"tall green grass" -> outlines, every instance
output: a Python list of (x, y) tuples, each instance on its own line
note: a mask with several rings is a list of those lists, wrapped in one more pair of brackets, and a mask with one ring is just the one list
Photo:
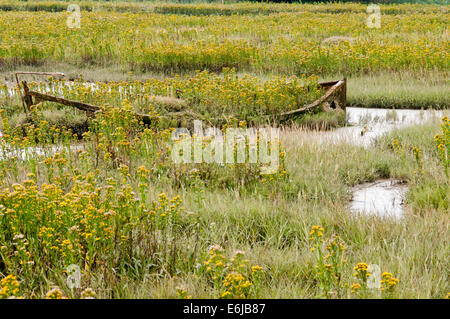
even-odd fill
[[(345, 243), (345, 263), (342, 280), (350, 285), (353, 281), (353, 267), (360, 262), (377, 264), (382, 271), (389, 271), (400, 280), (392, 298), (444, 298), (448, 290), (447, 272), (448, 262), (448, 248), (444, 239), (448, 237), (448, 207), (436, 203), (435, 196), (442, 196), (439, 203), (448, 203), (449, 181), (445, 179), (433, 143), (433, 135), (440, 131), (439, 124), (433, 124), (396, 131), (381, 138), (378, 143), (367, 149), (355, 145), (311, 142), (319, 132), (288, 130), (283, 132), (281, 141), (286, 154), (287, 178), (278, 180), (274, 185), (259, 183), (233, 183), (227, 186), (205, 183), (209, 179), (200, 177), (190, 168), (205, 169), (198, 166), (187, 167), (186, 172), (191, 177), (180, 185), (167, 175), (151, 174), (149, 187), (142, 188), (140, 174), (135, 166), (130, 165), (128, 172), (110, 167), (85, 181), (79, 180), (78, 187), (86, 184), (87, 190), (79, 195), (85, 197), (93, 180), (98, 187), (113, 185), (112, 181), (124, 178), (137, 195), (134, 203), (157, 201), (157, 193), (164, 192), (170, 196), (180, 194), (187, 214), (174, 225), (172, 237), (176, 244), (170, 252), (164, 251), (166, 230), (142, 232), (138, 222), (133, 230), (136, 250), (132, 250), (126, 245), (117, 247), (113, 253), (102, 251), (102, 263), (92, 265), (89, 277), (83, 277), (83, 288), (89, 287), (96, 291), (98, 298), (177, 298), (177, 287), (181, 286), (194, 298), (215, 298), (219, 296), (201, 265), (208, 254), (208, 247), (216, 243), (224, 248), (224, 255), (232, 255), (234, 250), (244, 250), (250, 264), (261, 265), (264, 269), (254, 298), (314, 298), (323, 295), (313, 271), (315, 264), (314, 254), (310, 251), (309, 234), (312, 225), (323, 225), (326, 237), (338, 234)], [(352, 185), (387, 177), (405, 180), (410, 187), (403, 220), (397, 220), (372, 216), (355, 216), (348, 208)], [(63, 260), (49, 260), (52, 271), (44, 271), (47, 266), (36, 259), (36, 267), (43, 271), (25, 272), (19, 267), (15, 269), (22, 283), (22, 293), (27, 297), (42, 297), (51, 287), (58, 286), (68, 297), (77, 298), (77, 293), (66, 287)], [(0, 161), (3, 186), (19, 185), (27, 178), (26, 173), (32, 167), (39, 168), (39, 184), (48, 183), (46, 166), (34, 156), (22, 161), (14, 157)], [(95, 169), (90, 165), (96, 165), (95, 138), (87, 138), (85, 147), (93, 150), (80, 160), (75, 150), (59, 154), (69, 162), (59, 170), (55, 168), (54, 177), (67, 187), (68, 192), (72, 187), (65, 176), (71, 166), (79, 173)], [(142, 160), (149, 164), (156, 158), (140, 153), (130, 153), (125, 157), (137, 164)], [(419, 172), (413, 153), (413, 147), (419, 147), (423, 153), (423, 170)], [(397, 138), (406, 151), (402, 158), (392, 150), (391, 143)], [(127, 203), (128, 193), (121, 189), (121, 203)], [(145, 255), (146, 243), (155, 249), (151, 255)], [(139, 207), (126, 204), (127, 212), (139, 211)], [(104, 201), (93, 198), (92, 205), (103, 205)], [(344, 289), (343, 298), (352, 297), (349, 291)], [(113, 268), (101, 268), (103, 263), (113, 264)], [(7, 270), (0, 264), (0, 274), (5, 275)], [(32, 240), (30, 231), (25, 234), (27, 240)], [(433, 188), (445, 191), (429, 193)], [(379, 295), (374, 291), (370, 296), (375, 298)], [(173, 256), (173, 262), (163, 256)], [(10, 206), (10, 202), (5, 200), (4, 205)], [(102, 159), (97, 164), (103, 168)], [(8, 224), (0, 224), (9, 230)], [(26, 196), (20, 203), (26, 203)], [(124, 222), (124, 226), (134, 225)]]

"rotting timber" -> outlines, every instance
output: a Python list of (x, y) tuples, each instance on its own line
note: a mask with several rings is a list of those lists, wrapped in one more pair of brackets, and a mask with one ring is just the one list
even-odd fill
[[(325, 82), (320, 82), (319, 85), (326, 91), (323, 95), (312, 103), (300, 108), (279, 114), (267, 115), (282, 122), (287, 119), (310, 111), (314, 109), (321, 108), (322, 111), (345, 111), (346, 103), (346, 98), (347, 82), (345, 77), (341, 80)], [(82, 102), (67, 99), (46, 94), (30, 90), (26, 81), (22, 81), (20, 86), (17, 74), (55, 75), (64, 76), (64, 73), (19, 72), (16, 72), (16, 79), (23, 105), (25, 110), (29, 111), (33, 105), (39, 101), (48, 101), (74, 107), (85, 112), (90, 117), (94, 116), (96, 112), (101, 111), (102, 108), (98, 106)], [(151, 125), (155, 118), (147, 114), (136, 113), (135, 114), (142, 123)]]

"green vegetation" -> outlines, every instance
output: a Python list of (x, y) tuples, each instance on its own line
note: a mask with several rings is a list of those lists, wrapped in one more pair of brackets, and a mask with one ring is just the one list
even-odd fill
[[(72, 13), (66, 11), (68, 3), (59, 1), (34, 1), (20, 2), (2, 1), (3, 6), (11, 6), (9, 11), (0, 13), (0, 29), (5, 30), (4, 35), (0, 40), (0, 70), (4, 77), (12, 81), (12, 73), (17, 70), (63, 71), (71, 78), (79, 78), (82, 74), (86, 80), (99, 81), (146, 79), (154, 77), (163, 78), (176, 74), (183, 76), (202, 70), (221, 73), (224, 68), (234, 68), (238, 74), (249, 74), (264, 79), (269, 73), (285, 76), (317, 76), (328, 79), (349, 78), (349, 104), (370, 107), (421, 108), (449, 108), (448, 69), (448, 35), (447, 24), (448, 6), (407, 4), (381, 5), (381, 28), (368, 28), (365, 23), (368, 16), (366, 5), (357, 3), (309, 4), (242, 3), (228, 4), (181, 4), (150, 2), (81, 2), (81, 28), (70, 28), (65, 24)], [(39, 12), (50, 7), (54, 13)], [(19, 11), (19, 5), (27, 12)]]
[[(67, 1), (0, 1), (0, 57), (0, 150), (0, 298), (353, 298), (445, 298), (450, 290), (448, 278), (449, 172), (450, 124), (447, 116), (437, 122), (392, 130), (365, 147), (333, 138), (340, 132), (348, 135), (348, 127), (336, 132), (323, 132), (345, 125), (345, 113), (313, 111), (281, 124), (273, 115), (305, 106), (324, 94), (317, 82), (348, 77), (348, 106), (449, 109), (447, 6), (408, 4), (381, 5), (382, 28), (366, 28), (367, 6), (359, 3), (310, 4), (243, 3), (223, 4), (181, 4), (153, 2), (81, 2), (81, 28), (66, 29)], [(175, 163), (172, 151), (182, 144), (171, 137), (176, 127), (192, 128), (193, 120), (201, 119), (206, 126), (220, 129), (274, 126), (280, 127), (280, 142), (269, 146), (270, 151), (279, 147), (280, 165), (271, 171), (260, 158), (256, 163)], [(402, 219), (369, 215), (356, 216), (351, 210), (352, 186), (381, 179), (397, 179), (409, 186)], [(66, 106), (39, 101), (25, 115), (12, 73), (17, 70), (62, 71), (69, 81), (28, 76), (30, 89), (101, 106), (94, 115)], [(194, 140), (203, 150), (211, 147), (211, 139), (195, 136)], [(149, 114), (152, 122), (144, 126), (136, 112)], [(382, 289), (370, 288), (370, 272)], [(378, 264), (382, 273), (375, 275), (369, 265)], [(72, 288), (70, 279), (79, 278), (79, 288)], [(250, 139), (242, 141), (248, 148)], [(231, 153), (236, 162), (238, 152)]]
[[(328, 297), (355, 297), (351, 290), (353, 267), (358, 263), (375, 263), (399, 279), (398, 285), (388, 297), (405, 298), (423, 297), (442, 298), (448, 289), (445, 269), (449, 254), (444, 239), (448, 236), (448, 179), (433, 136), (438, 133), (448, 140), (448, 121), (442, 124), (442, 130), (436, 124), (392, 132), (369, 149), (342, 143), (311, 143), (317, 131), (287, 130), (282, 133), (283, 166), (273, 175), (258, 175), (259, 164), (241, 164), (222, 167), (211, 164), (173, 164), (165, 144), (171, 132), (141, 130), (130, 112), (130, 104), (100, 113), (81, 143), (72, 140), (71, 133), (52, 128), (44, 121), (26, 128), (27, 138), (21, 130), (9, 131), (7, 121), (3, 118), (2, 154), (12, 151), (16, 156), (1, 159), (2, 186), (0, 194), (2, 255), (1, 272), (15, 275), (21, 280), (20, 293), (27, 297), (42, 297), (56, 285), (68, 298), (80, 297), (79, 292), (67, 288), (63, 270), (72, 263), (82, 268), (82, 290), (90, 288), (100, 297), (173, 297), (177, 296), (220, 297), (228, 291), (223, 285), (228, 274), (217, 270), (208, 270), (209, 246), (218, 244), (222, 255), (231, 256), (235, 250), (245, 250), (245, 258), (237, 266), (244, 277), (228, 277), (238, 283), (230, 290), (248, 297), (316, 297), (325, 293), (318, 285), (314, 274), (315, 252), (310, 252), (309, 233), (313, 225), (322, 225), (328, 237), (336, 233), (347, 247), (343, 254), (346, 261), (340, 268), (342, 287), (327, 289)], [(400, 221), (377, 217), (355, 217), (348, 211), (349, 187), (382, 177), (404, 179), (410, 186), (405, 218)], [(23, 158), (21, 148), (33, 146), (37, 141), (41, 151), (30, 149)], [(256, 279), (250, 269), (256, 265), (263, 268)], [(49, 141), (59, 141), (60, 150), (55, 154)], [(225, 277), (217, 283), (213, 277), (216, 272)], [(421, 161), (417, 161), (415, 147), (421, 151)], [(377, 297), (369, 289), (364, 296)]]
[[(284, 5), (291, 11), (262, 15), (252, 15), (246, 14), (229, 16), (179, 15), (150, 12), (126, 13), (101, 11), (81, 12), (80, 28), (69, 28), (66, 24), (71, 12), (60, 12), (49, 14), (45, 12), (3, 12), (0, 16), (0, 28), (6, 31), (0, 42), (0, 65), (5, 71), (24, 65), (38, 66), (45, 62), (65, 62), (79, 67), (120, 65), (124, 71), (173, 73), (207, 69), (219, 73), (224, 67), (235, 68), (238, 72), (279, 73), (290, 75), (332, 75), (339, 73), (349, 75), (389, 71), (435, 71), (448, 72), (448, 52), (442, 44), (447, 39), (447, 6), (402, 5), (392, 6), (397, 12), (382, 15), (383, 28), (367, 28), (366, 21), (368, 17), (365, 4), (338, 4), (333, 5)], [(258, 9), (276, 6), (272, 4), (251, 4), (245, 3), (237, 7)], [(183, 5), (189, 8), (215, 8), (215, 5)], [(26, 26), (21, 23), (25, 18), (29, 22)]]
[(383, 108), (408, 109), (446, 109), (450, 108), (450, 83), (448, 77), (444, 74), (439, 72), (429, 73), (417, 76), (412, 72), (403, 72), (401, 73), (388, 73), (376, 75), (363, 75), (350, 78), (348, 85), (349, 88), (347, 92), (348, 104), (353, 106)]

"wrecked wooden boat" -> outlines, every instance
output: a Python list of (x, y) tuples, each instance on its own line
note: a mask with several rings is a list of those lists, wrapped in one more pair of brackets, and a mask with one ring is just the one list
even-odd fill
[[(287, 119), (319, 108), (323, 111), (327, 112), (334, 111), (345, 111), (346, 103), (347, 82), (345, 77), (343, 79), (335, 81), (323, 82), (319, 83), (325, 92), (320, 98), (309, 104), (300, 108), (279, 114), (270, 115), (270, 117), (276, 118), (282, 121)], [(64, 73), (32, 72), (17, 72), (15, 75), (25, 112), (30, 111), (31, 107), (41, 101), (48, 101), (74, 107), (87, 113), (87, 115), (92, 117), (96, 112), (101, 111), (101, 107), (87, 103), (71, 100), (34, 91), (29, 89), (26, 81), (19, 82), (18, 75), (23, 75), (28, 74), (64, 77)], [(154, 120), (154, 116), (139, 113), (135, 113), (138, 118), (145, 124), (151, 124)]]

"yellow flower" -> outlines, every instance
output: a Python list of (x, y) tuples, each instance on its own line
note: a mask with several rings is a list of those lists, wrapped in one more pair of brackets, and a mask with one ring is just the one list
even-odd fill
[(47, 293), (45, 298), (48, 299), (67, 299), (63, 294), (59, 288), (54, 288)]
[(361, 285), (357, 283), (353, 283), (355, 284), (352, 284), (350, 288), (351, 288), (351, 293), (356, 293), (360, 290), (361, 286)]
[(252, 273), (256, 273), (262, 271), (263, 269), (261, 266), (255, 265), (256, 266), (252, 266), (251, 271), (252, 269)]

